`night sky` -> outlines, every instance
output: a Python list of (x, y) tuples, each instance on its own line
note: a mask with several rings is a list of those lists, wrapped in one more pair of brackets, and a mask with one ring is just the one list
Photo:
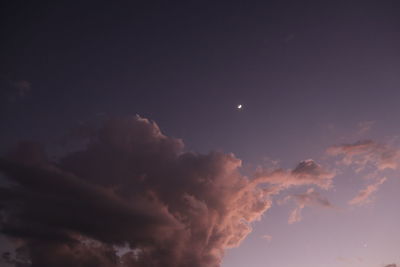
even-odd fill
[(103, 266), (122, 267), (395, 267), (400, 265), (399, 195), (400, 183), (400, 2), (396, 0), (376, 1), (119, 1), (4, 1), (0, 6), (0, 266), (33, 267)]

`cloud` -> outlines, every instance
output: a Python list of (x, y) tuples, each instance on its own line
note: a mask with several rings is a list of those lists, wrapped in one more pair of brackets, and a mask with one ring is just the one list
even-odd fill
[(273, 241), (272, 240), (272, 236), (270, 235), (264, 235), (261, 237), (269, 242)]
[(370, 132), (373, 127), (374, 126), (376, 122), (374, 121), (365, 121), (358, 123), (357, 127), (358, 129), (357, 134), (361, 136), (361, 135), (365, 135), (366, 133)]
[(364, 259), (360, 257), (337, 257), (336, 260), (338, 262), (350, 264), (352, 265), (362, 263), (364, 262)]
[(335, 176), (335, 172), (326, 169), (311, 159), (309, 159), (299, 163), (293, 170), (289, 171), (281, 169), (270, 171), (259, 170), (256, 174), (255, 182), (267, 182), (278, 186), (282, 188), (287, 188), (291, 186), (312, 185), (316, 185), (324, 189), (329, 189), (332, 185), (332, 181)]
[(367, 186), (367, 187), (361, 190), (360, 191), (354, 198), (349, 201), (349, 204), (352, 205), (361, 205), (369, 203), (371, 200), (371, 195), (379, 189), (380, 185), (381, 185), (387, 180), (384, 176), (384, 178), (382, 178), (376, 182)]
[(284, 203), (290, 200), (293, 200), (296, 204), (296, 208), (291, 211), (288, 221), (289, 224), (292, 224), (301, 221), (302, 217), (301, 213), (303, 209), (307, 206), (314, 206), (326, 208), (331, 208), (335, 207), (328, 201), (328, 199), (322, 196), (312, 188), (309, 188), (305, 193), (288, 196), (284, 199)]
[(23, 98), (27, 96), (31, 90), (31, 84), (29, 81), (16, 79), (12, 79), (8, 76), (0, 75), (0, 97), (10, 102), (14, 102), (19, 99)]
[(341, 156), (340, 163), (349, 166), (355, 166), (355, 171), (358, 172), (362, 171), (368, 168), (374, 170), (365, 177), (369, 178), (373, 178), (378, 180), (376, 182), (371, 184), (360, 190), (358, 194), (354, 198), (349, 201), (349, 205), (362, 205), (372, 202), (371, 197), (387, 179), (385, 178), (376, 179), (380, 172), (388, 169), (395, 170), (399, 168), (400, 158), (400, 150), (390, 147), (387, 145), (378, 143), (371, 140), (362, 140), (364, 141), (359, 141), (352, 144), (346, 144), (333, 146), (327, 149), (327, 153), (333, 156)]
[[(69, 153), (54, 162), (50, 162), (43, 148), (36, 144), (22, 143), (4, 159), (0, 159), (0, 170), (13, 184), (0, 187), (0, 228), (3, 234), (18, 241), (17, 257), (21, 261), (32, 262), (32, 266), (48, 267), (53, 266), (120, 266), (172, 266), (215, 267), (220, 265), (225, 249), (237, 246), (251, 231), (251, 223), (259, 219), (271, 206), (271, 196), (290, 186), (311, 184), (326, 188), (330, 186), (333, 175), (312, 160), (302, 162), (293, 170), (280, 169), (262, 173), (250, 178), (240, 174), (241, 161), (232, 154), (217, 152), (202, 154), (184, 151), (184, 146), (181, 140), (165, 136), (154, 122), (138, 116), (109, 120), (92, 135), (81, 150)], [(316, 193), (308, 192), (309, 196), (296, 196), (296, 201), (305, 205), (316, 202), (324, 205)], [(122, 253), (119, 247), (129, 247)]]
[(386, 145), (377, 143), (371, 140), (365, 140), (350, 144), (345, 144), (341, 145), (333, 146), (327, 149), (327, 153), (333, 156), (342, 156), (341, 163), (345, 165), (352, 165), (356, 166), (356, 171), (361, 171), (368, 166), (372, 166), (378, 170), (392, 169), (396, 169), (399, 167), (400, 157), (400, 151), (392, 148)]
[(397, 267), (397, 264), (388, 264), (390, 265), (385, 265), (385, 267)]
[(14, 81), (10, 81), (10, 85), (14, 88), (16, 92), (19, 97), (25, 97), (27, 93), (29, 93), (31, 90), (31, 83), (25, 80), (12, 80)]

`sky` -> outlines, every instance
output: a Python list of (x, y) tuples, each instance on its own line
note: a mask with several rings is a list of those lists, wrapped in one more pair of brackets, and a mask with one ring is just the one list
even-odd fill
[(125, 1), (114, 3), (107, 1), (42, 1), (16, 1), (0, 3), (1, 46), (0, 55), (0, 266), (74, 266), (267, 267), (395, 267), (400, 265), (399, 195), (400, 181), (400, 123), (398, 119), (400, 92), (400, 2), (396, 0), (369, 1)]

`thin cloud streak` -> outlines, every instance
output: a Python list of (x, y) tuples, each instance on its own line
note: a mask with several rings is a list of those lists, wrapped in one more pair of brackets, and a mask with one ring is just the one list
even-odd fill
[(291, 224), (302, 221), (302, 217), (301, 213), (304, 208), (308, 206), (313, 206), (325, 208), (334, 208), (334, 207), (328, 200), (328, 199), (322, 196), (312, 188), (309, 188), (305, 193), (288, 196), (284, 199), (284, 203), (285, 202), (292, 200), (295, 202), (296, 206), (291, 212), (289, 216), (288, 223)]
[(371, 202), (371, 198), (372, 194), (376, 192), (383, 183), (387, 181), (387, 178), (383, 177), (385, 178), (382, 178), (376, 182), (367, 186), (363, 189), (352, 199), (349, 202), (350, 205), (364, 205)]

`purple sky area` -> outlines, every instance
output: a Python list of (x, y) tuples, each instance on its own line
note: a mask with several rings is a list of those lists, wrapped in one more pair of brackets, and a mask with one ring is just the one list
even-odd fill
[(393, 0), (378, 1), (332, 1), (328, 2), (278, 1), (179, 1), (70, 2), (6, 1), (0, 5), (1, 34), (0, 71), (0, 266), (32, 267), (69, 266), (142, 267), (146, 266), (197, 267), (395, 267), (400, 265), (399, 195), (400, 183), (400, 122), (397, 117), (400, 111), (400, 2)]

